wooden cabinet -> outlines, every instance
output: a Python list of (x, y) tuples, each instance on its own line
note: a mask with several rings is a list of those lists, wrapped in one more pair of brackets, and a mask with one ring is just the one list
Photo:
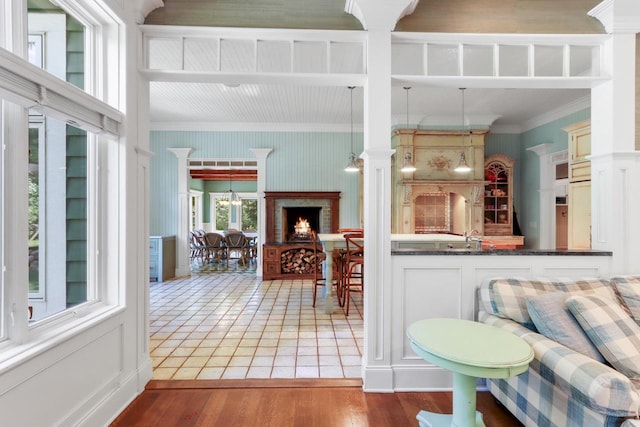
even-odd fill
[(150, 281), (156, 281), (161, 282), (175, 277), (176, 263), (176, 240), (175, 236), (151, 236), (149, 239), (149, 261)]
[(506, 156), (499, 154), (488, 157), (485, 161), (485, 179), (486, 183), (484, 189), (484, 236), (511, 236), (513, 233), (513, 226), (512, 222), (513, 216), (513, 160)]
[(568, 133), (569, 163), (568, 210), (568, 234), (567, 243), (569, 249), (591, 249), (591, 165), (587, 157), (591, 154), (591, 138), (590, 125), (588, 121), (575, 124), (563, 129)]
[[(304, 279), (313, 278), (313, 274), (308, 265), (303, 266), (306, 262), (306, 258), (310, 257), (313, 251), (313, 244), (310, 242), (306, 243), (288, 243), (263, 244), (263, 280), (283, 279), (288, 278)], [(300, 259), (300, 268), (287, 268), (288, 263), (284, 261), (291, 258)]]

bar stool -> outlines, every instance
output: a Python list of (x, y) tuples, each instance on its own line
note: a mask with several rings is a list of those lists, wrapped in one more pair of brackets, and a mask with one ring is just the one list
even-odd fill
[(364, 233), (347, 233), (344, 235), (346, 244), (345, 276), (343, 281), (342, 298), (343, 298), (342, 305), (345, 309), (345, 316), (349, 316), (350, 294), (352, 292), (364, 293)]
[(312, 230), (310, 233), (311, 235), (313, 256), (311, 261), (313, 273), (313, 283), (312, 281), (313, 289), (313, 308), (316, 304), (317, 288), (320, 287), (324, 287), (326, 284), (326, 280), (323, 274), (322, 264), (326, 258), (326, 256), (322, 249), (322, 247), (317, 240), (316, 232)]

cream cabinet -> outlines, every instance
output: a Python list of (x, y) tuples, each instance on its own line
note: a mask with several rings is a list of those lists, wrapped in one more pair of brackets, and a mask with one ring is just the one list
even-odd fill
[(581, 122), (574, 125), (564, 128), (568, 135), (569, 159), (568, 214), (568, 249), (591, 249), (591, 166), (588, 157), (591, 152), (591, 135), (589, 122)]
[(568, 249), (591, 249), (591, 185), (590, 181), (583, 181), (569, 184), (568, 205)]

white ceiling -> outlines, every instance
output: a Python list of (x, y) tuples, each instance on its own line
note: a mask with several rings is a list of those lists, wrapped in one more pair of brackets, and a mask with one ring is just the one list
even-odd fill
[[(205, 83), (151, 82), (151, 120), (153, 129), (254, 130), (347, 130), (350, 126), (350, 90), (346, 87), (319, 87), (247, 84), (231, 87), (220, 84)], [(465, 90), (465, 124), (492, 125), (493, 131), (520, 132), (555, 118), (589, 106), (589, 89), (486, 89), (470, 88)], [(428, 87), (416, 87), (409, 90), (409, 123), (427, 125), (459, 125), (462, 120), (462, 100), (460, 91), (456, 88)], [(392, 92), (392, 124), (405, 124), (407, 120), (407, 92), (401, 87), (393, 87)], [(361, 130), (363, 121), (363, 88), (357, 87), (353, 94), (354, 127)]]

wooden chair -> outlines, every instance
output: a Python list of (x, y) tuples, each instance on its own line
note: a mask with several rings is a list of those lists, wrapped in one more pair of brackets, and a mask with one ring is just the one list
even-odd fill
[(224, 241), (226, 249), (226, 259), (228, 264), (229, 259), (238, 259), (238, 262), (245, 264), (247, 263), (249, 256), (249, 249), (248, 240), (245, 235), (241, 232), (228, 232), (224, 237)]
[(364, 233), (347, 233), (344, 235), (346, 242), (345, 276), (342, 287), (342, 306), (345, 307), (345, 315), (348, 316), (350, 303), (350, 292), (364, 293), (364, 243), (362, 240), (364, 237)]
[(222, 234), (211, 232), (205, 234), (204, 239), (206, 246), (205, 245), (206, 254), (207, 258), (212, 260), (219, 261), (226, 258), (227, 249), (224, 243), (224, 237)]
[[(342, 291), (344, 286), (344, 282), (346, 275), (346, 249), (342, 248), (336, 248), (333, 252), (334, 276), (337, 280), (338, 296), (339, 305), (342, 306), (344, 302), (342, 298)], [(365, 231), (361, 228), (339, 228), (337, 232), (341, 234), (352, 233), (362, 233)]]
[(206, 244), (204, 240), (204, 233), (199, 230), (194, 230), (190, 232), (190, 258), (193, 259), (199, 258), (201, 262), (204, 262), (206, 251)]

